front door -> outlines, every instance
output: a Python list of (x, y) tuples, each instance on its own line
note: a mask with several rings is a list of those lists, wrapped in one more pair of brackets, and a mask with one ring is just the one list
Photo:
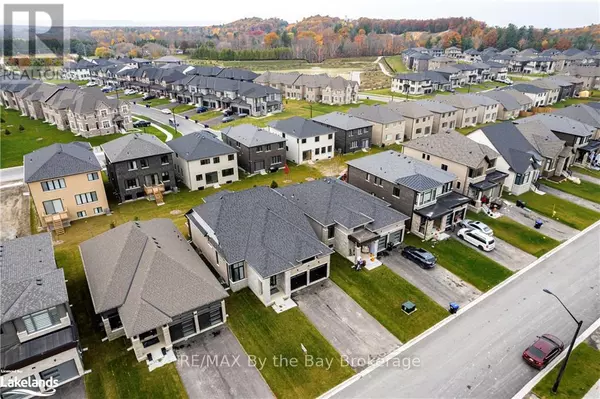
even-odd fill
[(451, 213), (446, 216), (446, 223), (445, 230), (448, 230), (452, 228), (453, 214)]
[(277, 275), (275, 275), (270, 277), (270, 290), (271, 294), (272, 294), (278, 291), (277, 284)]

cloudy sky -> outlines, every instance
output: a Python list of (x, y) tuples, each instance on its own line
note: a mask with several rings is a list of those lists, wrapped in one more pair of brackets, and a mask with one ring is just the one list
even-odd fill
[[(398, 19), (405, 18), (423, 19), (456, 16), (472, 17), (492, 25), (504, 26), (510, 23), (520, 25), (533, 25), (537, 27), (568, 28), (600, 23), (600, 0), (391, 0), (303, 0), (299, 1), (231, 0), (224, 2), (198, 1), (180, 1), (172, 3), (161, 0), (100, 0), (63, 0), (67, 25), (91, 26), (134, 25), (159, 26), (204, 25), (226, 23), (243, 17), (277, 17), (293, 22), (308, 16), (319, 14), (347, 18), (365, 17)], [(61, 0), (37, 0), (33, 1), (7, 0), (8, 3), (57, 3)], [(26, 19), (17, 18), (17, 23), (25, 23)]]

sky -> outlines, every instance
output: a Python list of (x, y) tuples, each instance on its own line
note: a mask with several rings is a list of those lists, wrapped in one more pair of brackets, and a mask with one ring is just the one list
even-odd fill
[[(279, 17), (291, 23), (306, 17), (318, 14), (350, 19), (361, 17), (393, 19), (424, 19), (444, 17), (471, 17), (483, 21), (492, 26), (505, 26), (513, 22), (516, 26), (531, 25), (540, 28), (571, 28), (600, 23), (600, 0), (390, 0), (303, 0), (299, 1), (229, 0), (225, 3), (204, 1), (191, 1), (181, 0), (171, 5), (163, 0), (63, 0), (66, 26), (194, 26), (227, 23), (244, 17)], [(6, 0), (9, 4), (46, 3), (58, 3), (58, 0), (36, 0), (32, 1)], [(15, 24), (27, 23), (24, 15), (16, 15)]]

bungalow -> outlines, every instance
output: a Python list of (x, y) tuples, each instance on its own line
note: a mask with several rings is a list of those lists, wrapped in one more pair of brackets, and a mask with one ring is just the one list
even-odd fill
[(195, 246), (208, 261), (224, 284), (234, 292), (247, 287), (258, 297), (265, 306), (279, 305), (284, 306), (293, 292), (327, 279), (329, 275), (331, 249), (320, 241), (305, 214), (299, 207), (279, 193), (269, 187), (258, 187), (238, 192), (220, 192), (204, 199), (205, 203), (195, 207), (186, 214), (188, 221), (189, 234)]
[(421, 104), (414, 102), (388, 102), (385, 106), (404, 117), (405, 123), (404, 140), (411, 140), (420, 137), (430, 135), (433, 131), (434, 113), (429, 110)]
[(174, 167), (176, 177), (180, 180), (191, 190), (201, 190), (207, 187), (213, 187), (238, 181), (238, 165), (237, 161), (238, 151), (234, 148), (224, 143), (209, 131), (199, 131), (177, 138), (166, 143), (174, 153)]
[(435, 101), (450, 105), (457, 109), (456, 124), (456, 128), (462, 128), (470, 126), (476, 126), (479, 114), (479, 108), (483, 108), (479, 104), (475, 102), (467, 96), (459, 94), (454, 95), (439, 95), (435, 97)]
[(348, 162), (347, 182), (373, 195), (390, 203), (393, 208), (411, 217), (411, 231), (416, 235), (426, 240), (436, 237), (456, 224), (465, 217), (467, 205), (472, 199), (452, 190), (456, 175), (425, 162), (394, 151), (387, 151)]
[(238, 151), (238, 163), (239, 167), (251, 174), (257, 173), (261, 171), (277, 170), (286, 164), (286, 149), (285, 147), (286, 139), (268, 131), (250, 124), (243, 124), (236, 126), (228, 127), (222, 130), (222, 134), (223, 142), (232, 147)]
[(509, 120), (516, 119), (519, 115), (522, 106), (517, 100), (506, 91), (496, 90), (481, 93), (481, 95), (492, 99), (499, 103), (498, 110), (497, 119), (504, 120)]
[(312, 119), (314, 121), (335, 131), (335, 151), (342, 154), (353, 152), (363, 149), (368, 149), (372, 142), (372, 137), (373, 123), (365, 120), (345, 113), (337, 112), (333, 112), (328, 114), (318, 116)]
[(109, 340), (126, 337), (138, 362), (145, 361), (151, 370), (176, 360), (172, 346), (199, 334), (214, 330), (225, 323), (227, 315), (224, 300), (228, 295), (221, 285), (170, 219), (153, 219), (148, 221), (127, 222), (81, 243), (79, 247), (83, 265), (94, 309)]
[(374, 145), (383, 146), (401, 142), (404, 140), (405, 126), (405, 120), (403, 116), (387, 107), (379, 105), (367, 106), (369, 105), (362, 105), (357, 108), (351, 109), (347, 112), (351, 115), (373, 123), (372, 142)]
[(433, 115), (432, 134), (436, 134), (449, 129), (455, 129), (456, 123), (457, 109), (450, 105), (430, 100), (418, 100), (416, 103), (431, 112)]
[(284, 138), (286, 141), (286, 159), (298, 164), (314, 161), (329, 159), (334, 156), (335, 134), (335, 129), (320, 124), (314, 121), (295, 116), (287, 119), (273, 121), (268, 124), (267, 130), (271, 133)]

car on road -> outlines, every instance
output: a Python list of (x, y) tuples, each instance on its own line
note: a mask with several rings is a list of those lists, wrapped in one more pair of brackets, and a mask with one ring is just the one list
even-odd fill
[(495, 242), (494, 238), (485, 234), (478, 230), (469, 228), (463, 228), (457, 232), (458, 237), (462, 239), (476, 247), (481, 249), (487, 252), (492, 251), (495, 247)]
[(160, 111), (164, 114), (170, 114), (172, 113), (170, 109), (169, 108), (165, 108)]
[(172, 118), (170, 118), (169, 121), (169, 125), (175, 127), (179, 126), (179, 123), (176, 123), (174, 119)]
[(87, 88), (88, 87), (92, 87), (97, 86), (97, 83), (93, 81), (88, 81), (90, 82), (86, 83)]
[(138, 120), (132, 123), (134, 128), (147, 127), (151, 125), (151, 122), (146, 120)]
[(459, 225), (462, 227), (469, 228), (481, 231), (483, 233), (489, 236), (493, 236), (494, 234), (492, 229), (484, 223), (479, 221), (467, 219), (464, 219), (459, 222)]
[(224, 116), (226, 117), (222, 118), (222, 123), (227, 123), (232, 121), (236, 119), (235, 118), (231, 116)]
[(403, 248), (401, 253), (403, 257), (409, 259), (418, 264), (421, 268), (428, 269), (433, 268), (437, 260), (433, 254), (424, 249), (411, 246), (407, 246)]
[(523, 352), (522, 357), (528, 364), (540, 370), (544, 368), (564, 350), (564, 344), (560, 339), (553, 335), (549, 334), (543, 334), (542, 336), (538, 336), (535, 342)]
[(105, 93), (113, 91), (115, 89), (111, 86), (107, 85), (107, 86), (102, 87), (101, 91)]
[(141, 99), (144, 101), (146, 101), (151, 100), (156, 98), (156, 96), (148, 94), (146, 95)]
[(130, 95), (137, 94), (137, 91), (133, 89), (126, 89), (124, 92), (125, 95)]
[(196, 113), (203, 113), (209, 110), (208, 109), (208, 108), (204, 106), (201, 106), (196, 108)]

